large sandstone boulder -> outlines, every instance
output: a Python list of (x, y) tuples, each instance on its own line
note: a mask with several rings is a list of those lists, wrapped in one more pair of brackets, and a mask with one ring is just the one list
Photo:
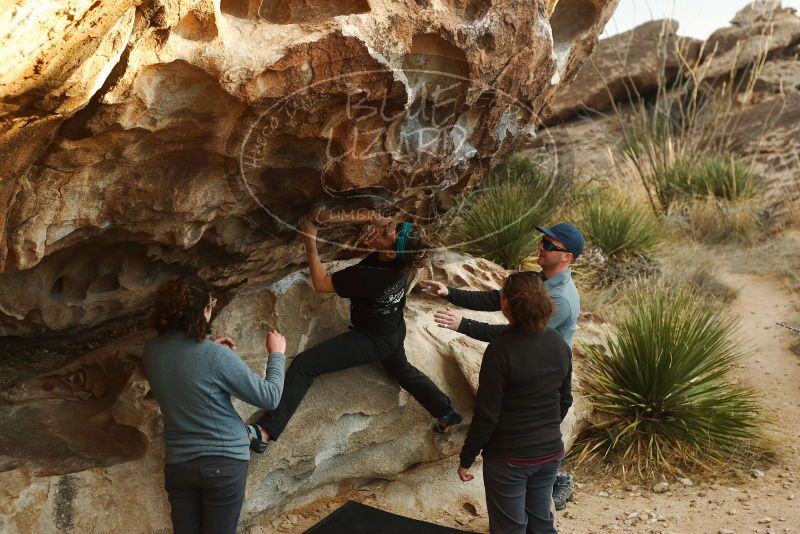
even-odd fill
[(731, 71), (750, 66), (759, 61), (765, 59), (774, 51), (784, 49), (797, 42), (800, 37), (800, 19), (796, 16), (794, 8), (782, 8), (780, 1), (770, 0), (758, 0), (738, 12), (729, 26), (717, 30), (710, 35), (705, 44), (703, 58), (707, 66), (701, 70), (704, 79), (712, 79), (728, 75)]
[[(737, 152), (748, 159), (760, 180), (760, 184), (763, 189), (764, 214), (779, 226), (789, 223), (797, 217), (797, 210), (800, 205), (800, 127), (800, 92), (791, 91), (784, 95), (775, 96), (741, 110), (734, 119), (744, 126), (737, 130), (735, 139)], [(794, 77), (800, 76), (800, 64), (793, 67)], [(763, 127), (747, 127), (747, 125), (758, 125)]]
[(441, 206), (478, 178), (485, 168), (511, 151), (517, 138), (533, 131), (541, 111), (563, 81), (574, 74), (612, 12), (617, 0), (539, 0), (439, 2), (409, 1), (168, 1), (97, 3), (64, 2), (63, 10), (41, 9), (35, 2), (19, 1), (3, 10), (3, 60), (12, 67), (0, 75), (3, 109), (0, 157), (5, 162), (0, 194), (0, 335), (30, 336), (50, 332), (75, 333), (109, 319), (142, 312), (152, 294), (143, 288), (181, 265), (232, 285), (256, 272), (274, 276), (299, 261), (292, 225), (315, 202), (403, 211), (428, 224), (441, 219)]
[[(137, 365), (144, 340), (153, 332), (137, 332), (98, 348), (62, 369), (18, 382), (0, 407), (7, 432), (0, 439), (0, 504), (0, 529), (4, 532), (110, 531), (121, 532), (166, 532), (170, 526), (162, 476), (163, 430), (158, 408)], [(468, 425), (460, 425), (448, 437), (433, 433), (431, 417), (376, 364), (326, 375), (317, 379), (281, 438), (271, 446), (267, 454), (252, 457), (242, 524), (267, 524), (271, 515), (335, 497), (364, 482), (402, 480), (391, 492), (400, 512), (410, 475), (402, 475), (413, 466), (435, 462), (458, 453)], [(264, 333), (269, 328), (278, 328), (287, 335), (289, 357), (345, 329), (349, 310), (342, 298), (314, 295), (306, 271), (296, 271), (276, 281), (255, 283), (241, 290), (226, 304), (214, 321), (214, 333), (235, 338), (238, 352), (254, 370), (263, 371), (265, 362)], [(408, 331), (405, 346), (410, 361), (431, 377), (470, 420), (484, 344), (435, 326), (432, 313), (445, 302), (414, 291), (406, 312)], [(437, 255), (419, 276), (433, 277), (454, 286), (485, 289), (498, 287), (506, 273), (491, 262), (450, 254)], [(568, 446), (589, 412), (576, 384), (576, 406), (562, 427)], [(504, 323), (501, 313), (468, 312), (471, 318)], [(235, 405), (244, 419), (253, 414), (254, 408), (236, 401)], [(475, 495), (455, 492), (452, 497), (461, 496), (482, 506)], [(586, 332), (582, 330), (577, 341), (591, 341)], [(421, 493), (435, 491), (431, 488), (414, 488)]]
[(700, 41), (677, 36), (678, 22), (670, 20), (656, 20), (640, 25), (633, 29), (600, 41), (594, 51), (584, 63), (574, 80), (559, 92), (549, 107), (547, 122), (570, 119), (580, 112), (605, 110), (615, 102), (636, 102), (639, 97), (653, 92), (661, 85), (669, 85), (679, 74), (684, 66), (695, 61), (700, 49)]
[[(255, 369), (263, 366), (263, 333), (269, 324), (290, 334), (290, 355), (345, 328), (347, 310), (341, 301), (316, 297), (302, 273), (303, 249), (294, 226), (299, 215), (318, 203), (401, 214), (436, 231), (448, 222), (446, 208), (489, 167), (512, 151), (519, 139), (534, 132), (545, 106), (591, 50), (618, 0), (259, 0), (146, 0), (42, 3), (17, 0), (0, 7), (0, 58), (7, 67), (0, 74), (0, 158), (4, 162), (0, 183), (0, 391), (5, 432), (0, 437), (0, 531), (9, 532), (167, 531), (169, 524), (161, 474), (162, 434), (160, 415), (137, 365), (148, 332), (142, 321), (160, 282), (179, 273), (199, 274), (213, 283), (223, 305), (215, 327), (236, 338), (242, 355)], [(395, 479), (412, 465), (440, 460), (456, 452), (464, 429), (444, 439), (432, 434), (429, 416), (374, 365), (321, 379), (271, 455), (253, 461), (244, 520), (253, 525), (262, 514), (337, 493), (361, 479)], [(408, 354), (469, 413), (482, 346), (435, 328), (429, 314), (436, 304), (413, 297), (409, 309)], [(465, 264), (448, 275), (443, 262), (435, 272), (461, 286), (499, 281), (498, 274), (484, 263)], [(327, 260), (348, 258), (355, 228), (324, 229), (321, 252)]]

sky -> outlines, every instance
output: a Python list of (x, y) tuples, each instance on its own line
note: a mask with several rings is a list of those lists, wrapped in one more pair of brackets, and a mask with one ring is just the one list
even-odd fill
[[(715, 30), (721, 27), (727, 26), (736, 13), (751, 2), (750, 0), (621, 0), (615, 13), (608, 23), (601, 37), (606, 37), (626, 31), (644, 22), (655, 19), (670, 18), (679, 21), (678, 35), (688, 36), (700, 39), (705, 39)], [(782, 0), (783, 7), (791, 7), (797, 9), (800, 14), (800, 0)]]

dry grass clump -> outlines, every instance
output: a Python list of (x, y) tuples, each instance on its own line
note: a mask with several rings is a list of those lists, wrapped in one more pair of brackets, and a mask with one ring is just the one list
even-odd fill
[(605, 255), (602, 250), (596, 247), (590, 246), (585, 250), (583, 255), (576, 261), (572, 268), (573, 277), (582, 288), (608, 291), (607, 299), (614, 299), (619, 292), (624, 290), (625, 285), (641, 278), (656, 276), (660, 273), (659, 263), (654, 260), (641, 254), (631, 254), (614, 257)]
[(687, 235), (702, 243), (710, 244), (733, 243), (745, 245), (752, 245), (763, 235), (764, 229), (758, 219), (758, 206), (754, 200), (745, 200), (731, 201), (710, 195), (701, 199), (692, 199), (672, 203), (665, 219), (668, 223), (675, 226), (682, 234)]
[(795, 293), (800, 293), (800, 230), (790, 230), (776, 235), (762, 235), (753, 246), (746, 249), (738, 248), (732, 248), (725, 251), (728, 262), (735, 265), (738, 270), (762, 276), (774, 276), (780, 279), (788, 291)]

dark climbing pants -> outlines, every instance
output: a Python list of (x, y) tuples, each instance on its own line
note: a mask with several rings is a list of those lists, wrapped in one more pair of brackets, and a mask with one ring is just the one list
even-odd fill
[(165, 486), (171, 507), (171, 516), (174, 534), (235, 534), (244, 497), (248, 468), (248, 461), (218, 456), (203, 456), (186, 462), (165, 465)]
[(483, 474), (488, 514), (491, 534), (556, 534), (551, 506), (553, 484), (560, 464), (559, 460), (532, 467), (516, 467), (504, 461), (484, 457)]
[(257, 422), (268, 433), (271, 440), (277, 439), (283, 431), (314, 380), (319, 375), (380, 361), (387, 372), (433, 416), (438, 418), (447, 415), (451, 409), (450, 399), (425, 375), (408, 362), (404, 349), (405, 329), (404, 325), (393, 335), (377, 335), (356, 329), (351, 329), (297, 355), (292, 362), (286, 374), (283, 393), (279, 405), (274, 411), (265, 413)]

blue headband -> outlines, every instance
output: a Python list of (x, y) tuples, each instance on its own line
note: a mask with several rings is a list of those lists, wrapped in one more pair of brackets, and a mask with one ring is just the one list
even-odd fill
[(406, 251), (406, 242), (413, 228), (412, 224), (408, 222), (402, 222), (400, 226), (396, 240), (395, 249), (398, 255), (402, 259)]

